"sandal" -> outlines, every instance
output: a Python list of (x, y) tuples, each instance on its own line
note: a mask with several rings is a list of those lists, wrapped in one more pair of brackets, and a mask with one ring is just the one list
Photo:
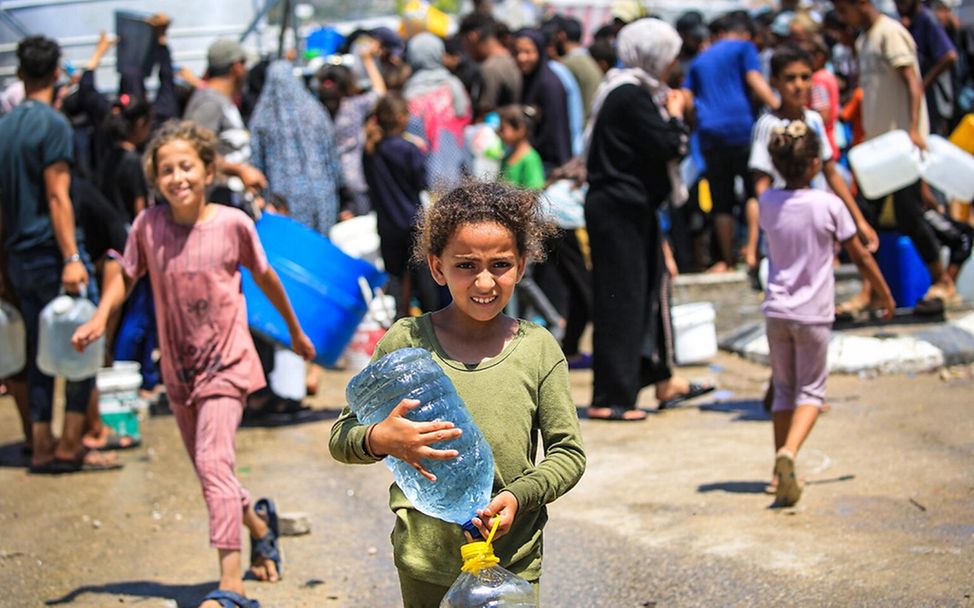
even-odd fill
[[(588, 419), (593, 420), (615, 421), (628, 422), (640, 422), (646, 420), (647, 413), (637, 408), (628, 408), (621, 406), (612, 406), (610, 407), (592, 407), (588, 408), (587, 415)], [(608, 416), (592, 416), (589, 412), (594, 409), (605, 409), (609, 410)], [(636, 417), (626, 417), (627, 412), (638, 412), (642, 415), (636, 415)]]
[(283, 578), (283, 556), (279, 546), (279, 527), (278, 516), (274, 500), (267, 498), (261, 498), (254, 504), (254, 511), (268, 524), (268, 531), (263, 538), (257, 539), (251, 536), (251, 549), (250, 556), (252, 569), (258, 558), (270, 560), (275, 564), (279, 580)]
[(121, 435), (109, 427), (109, 432), (103, 445), (91, 445), (98, 440), (85, 441), (91, 439), (87, 436), (83, 437), (82, 442), (86, 448), (94, 450), (120, 450), (133, 449), (141, 446), (141, 438), (129, 435)]
[(669, 399), (663, 400), (658, 403), (658, 409), (662, 410), (673, 407), (679, 404), (711, 392), (715, 390), (715, 386), (689, 382), (688, 392)]
[(837, 320), (852, 320), (858, 315), (869, 309), (870, 301), (864, 301), (861, 295), (857, 294), (851, 298), (835, 306), (835, 310), (834, 315)]
[(955, 288), (949, 288), (941, 284), (933, 284), (928, 290), (922, 300), (924, 302), (928, 302), (932, 300), (938, 299), (942, 301), (944, 305), (955, 305), (960, 304), (962, 300)]
[(123, 463), (117, 461), (105, 462), (88, 462), (85, 458), (89, 452), (97, 452), (93, 450), (87, 450), (75, 459), (67, 460), (56, 458), (44, 463), (35, 465), (35, 464), (30, 465), (29, 472), (33, 474), (44, 475), (54, 475), (67, 474), (81, 472), (97, 472), (113, 470), (117, 470), (123, 468)]
[(778, 507), (792, 507), (800, 500), (803, 487), (796, 475), (795, 455), (782, 447), (776, 454), (775, 471), (778, 477), (774, 505)]
[(231, 591), (217, 589), (203, 598), (203, 602), (210, 600), (216, 601), (222, 608), (260, 608), (260, 603), (255, 599), (250, 599)]

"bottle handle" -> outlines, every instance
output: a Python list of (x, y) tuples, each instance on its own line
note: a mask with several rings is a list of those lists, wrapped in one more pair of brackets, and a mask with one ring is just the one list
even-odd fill
[(67, 295), (74, 298), (82, 298), (87, 299), (87, 283), (81, 283), (78, 294), (68, 294), (62, 284), (59, 291), (59, 295)]

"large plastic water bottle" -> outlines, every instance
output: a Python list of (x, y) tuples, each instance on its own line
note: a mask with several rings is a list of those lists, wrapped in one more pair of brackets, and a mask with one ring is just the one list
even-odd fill
[(537, 608), (537, 599), (534, 588), (529, 582), (499, 566), (499, 560), (493, 553), (491, 542), (498, 523), (495, 519), (495, 525), (486, 542), (474, 542), (463, 545), (461, 549), (463, 564), (461, 573), (443, 598), (439, 608)]
[(464, 432), (460, 437), (432, 445), (437, 449), (456, 449), (459, 456), (448, 460), (424, 460), (424, 467), (437, 477), (437, 482), (431, 482), (410, 465), (394, 457), (384, 459), (405, 495), (418, 510), (430, 516), (461, 525), (468, 523), (478, 509), (486, 506), (490, 501), (494, 472), (492, 452), (481, 432), (474, 422), (452, 383), (426, 349), (408, 348), (390, 353), (367, 367), (351, 380), (346, 390), (346, 396), (350, 407), (362, 424), (371, 424), (383, 421), (402, 399), (417, 399), (421, 404), (406, 414), (406, 418), (418, 422), (449, 421)]
[(83, 352), (77, 352), (71, 344), (71, 339), (77, 328), (92, 318), (97, 308), (83, 293), (79, 296), (61, 294), (50, 302), (41, 312), (39, 326), (37, 365), (42, 372), (50, 376), (62, 376), (71, 382), (95, 377), (104, 359), (104, 336), (87, 346)]
[(22, 370), (26, 363), (26, 336), (25, 327), (22, 317), (17, 309), (7, 302), (0, 300), (0, 378), (5, 378), (17, 373)]

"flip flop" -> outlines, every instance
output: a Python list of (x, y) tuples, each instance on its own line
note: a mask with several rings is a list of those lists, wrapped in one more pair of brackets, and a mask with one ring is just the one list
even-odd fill
[[(141, 446), (141, 438), (129, 435), (120, 435), (113, 429), (111, 429), (104, 445), (96, 448), (90, 448), (88, 449), (106, 450), (122, 450), (133, 449)], [(127, 438), (128, 442), (124, 442)]]
[(682, 395), (658, 402), (658, 409), (662, 410), (673, 407), (679, 404), (711, 392), (716, 388), (712, 385), (705, 385), (691, 382), (687, 392)]
[(44, 475), (54, 475), (67, 474), (81, 472), (98, 472), (121, 469), (124, 465), (123, 463), (116, 461), (108, 463), (89, 463), (84, 461), (83, 454), (80, 458), (69, 460), (55, 459), (39, 465), (30, 465), (29, 472), (33, 474)]
[(633, 408), (628, 408), (621, 406), (611, 406), (607, 408), (611, 411), (607, 417), (595, 417), (588, 415), (588, 419), (592, 420), (626, 422), (641, 422), (646, 420), (646, 416), (635, 418), (628, 418), (624, 415), (630, 411), (639, 411)]
[(279, 526), (277, 510), (274, 501), (268, 498), (261, 498), (254, 504), (254, 511), (267, 522), (268, 532), (264, 537), (257, 539), (251, 536), (251, 563), (252, 567), (258, 557), (269, 559), (275, 563), (279, 580), (283, 579), (283, 556), (279, 544)]
[(219, 603), (222, 608), (260, 608), (260, 603), (255, 599), (246, 598), (234, 592), (225, 590), (217, 590), (210, 593), (202, 599), (204, 602), (208, 600), (213, 600)]

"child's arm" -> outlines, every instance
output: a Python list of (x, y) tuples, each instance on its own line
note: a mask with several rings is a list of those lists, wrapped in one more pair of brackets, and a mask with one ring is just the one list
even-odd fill
[(908, 90), (910, 113), (910, 125), (908, 131), (909, 135), (915, 146), (923, 150), (927, 149), (925, 136), (921, 133), (919, 128), (924, 94), (923, 86), (917, 69), (912, 64), (904, 66), (897, 66), (897, 71), (903, 80)]
[(755, 197), (746, 201), (745, 210), (745, 215), (747, 227), (747, 239), (745, 249), (745, 261), (749, 269), (757, 268), (758, 262), (758, 247), (760, 227), (759, 222), (759, 206), (758, 201), (765, 191), (771, 187), (772, 180), (770, 176), (762, 171), (751, 171), (755, 190)]
[(835, 160), (831, 159), (824, 164), (823, 170), (827, 183), (832, 190), (842, 201), (852, 216), (856, 225), (858, 236), (864, 244), (867, 251), (871, 253), (877, 251), (879, 246), (879, 240), (876, 231), (869, 225), (855, 201), (845, 181), (835, 168)]
[(263, 273), (252, 273), (255, 282), (264, 294), (271, 302), (284, 319), (288, 327), (291, 339), (291, 349), (307, 361), (313, 360), (315, 353), (315, 349), (309, 338), (305, 335), (297, 319), (287, 295), (274, 269), (268, 265)]
[(896, 307), (892, 294), (873, 257), (863, 246), (856, 236), (846, 240), (842, 244), (855, 264), (859, 269), (864, 279), (868, 280), (873, 287), (874, 293), (879, 293), (881, 301), (880, 305), (885, 311), (884, 318), (888, 319), (892, 317)]
[(88, 345), (104, 335), (106, 324), (113, 313), (122, 305), (134, 286), (134, 282), (124, 272), (121, 265), (117, 260), (110, 258), (104, 263), (103, 278), (103, 292), (97, 309), (92, 319), (80, 326), (75, 332), (71, 340), (73, 346), (78, 352), (82, 352)]

